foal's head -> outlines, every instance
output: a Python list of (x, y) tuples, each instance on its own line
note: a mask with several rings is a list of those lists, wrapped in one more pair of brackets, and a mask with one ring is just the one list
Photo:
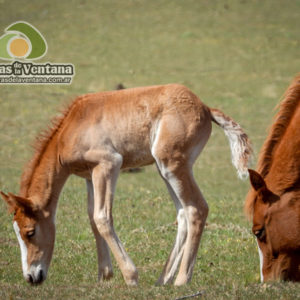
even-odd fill
[(285, 280), (300, 281), (300, 192), (296, 189), (286, 191), (279, 196), (272, 192), (267, 186), (265, 181), (260, 174), (252, 170), (249, 170), (251, 184), (253, 188), (252, 194), (247, 195), (254, 198), (253, 207), (253, 225), (252, 230), (257, 239), (259, 249), (261, 269), (261, 280), (264, 281), (279, 279)]
[(23, 274), (26, 281), (33, 284), (38, 284), (46, 279), (48, 269), (51, 259), (53, 251), (55, 236), (55, 226), (54, 221), (47, 212), (33, 205), (31, 200), (11, 194), (6, 195), (1, 191), (2, 198), (7, 202), (10, 211), (14, 213), (13, 224), (21, 249), (21, 254)]

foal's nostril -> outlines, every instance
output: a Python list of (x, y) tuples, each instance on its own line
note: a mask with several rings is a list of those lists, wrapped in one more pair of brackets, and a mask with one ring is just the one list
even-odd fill
[(33, 282), (33, 278), (29, 273), (28, 278), (28, 282), (32, 284)]
[(38, 274), (38, 276), (36, 282), (37, 283), (41, 283), (43, 280), (44, 279), (43, 272), (41, 269)]

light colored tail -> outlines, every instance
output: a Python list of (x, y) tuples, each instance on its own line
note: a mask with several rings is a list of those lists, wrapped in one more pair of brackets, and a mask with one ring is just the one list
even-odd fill
[(240, 125), (228, 116), (225, 115), (221, 110), (215, 109), (210, 108), (211, 116), (213, 121), (223, 129), (229, 141), (232, 155), (232, 162), (236, 169), (237, 169), (238, 175), (241, 179), (246, 179), (248, 175), (248, 164), (250, 163), (253, 152), (252, 150), (251, 143), (247, 135), (243, 130)]

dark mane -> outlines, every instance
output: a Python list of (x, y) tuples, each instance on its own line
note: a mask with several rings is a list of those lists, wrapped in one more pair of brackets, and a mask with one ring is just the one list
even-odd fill
[[(286, 91), (283, 96), (283, 100), (278, 104), (279, 110), (275, 116), (273, 124), (270, 129), (267, 137), (264, 143), (260, 152), (258, 162), (257, 169), (264, 179), (267, 176), (271, 167), (274, 152), (276, 148), (283, 136), (289, 124), (293, 117), (295, 111), (300, 102), (300, 73), (294, 79)], [(251, 188), (247, 196), (245, 204), (245, 211), (249, 218), (252, 215), (255, 198), (255, 194), (254, 189)]]
[(70, 105), (67, 105), (65, 109), (61, 111), (60, 115), (57, 116), (52, 119), (49, 126), (37, 136), (33, 145), (34, 154), (31, 160), (26, 164), (21, 177), (20, 188), (20, 195), (24, 197), (28, 197), (27, 193), (33, 176), (37, 166), (38, 166), (45, 151), (55, 135), (61, 128), (66, 117), (75, 105), (76, 102), (85, 96), (81, 96), (71, 101)]
[(300, 74), (298, 74), (286, 91), (281, 102), (278, 106), (279, 106), (279, 110), (275, 117), (267, 138), (264, 143), (262, 149), (260, 153), (259, 158), (257, 169), (260, 174), (264, 177), (267, 175), (270, 169), (272, 161), (272, 156), (276, 147), (278, 143), (281, 139), (285, 132), (291, 120), (296, 109), (300, 102)]

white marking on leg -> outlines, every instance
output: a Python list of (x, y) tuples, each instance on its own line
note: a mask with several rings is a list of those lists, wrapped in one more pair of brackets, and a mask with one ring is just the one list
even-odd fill
[(151, 144), (152, 142), (151, 152), (153, 156), (154, 158), (155, 156), (155, 151), (157, 147), (158, 140), (159, 140), (160, 131), (161, 125), (160, 127), (160, 123), (158, 120), (153, 127), (152, 131), (151, 132)]
[(256, 239), (258, 250), (260, 261), (260, 274), (261, 282), (265, 281), (264, 280), (263, 271), (263, 254), (261, 250), (257, 241)]
[(26, 277), (28, 273), (27, 255), (27, 248), (25, 243), (22, 238), (20, 234), (20, 230), (18, 225), (16, 221), (14, 221), (13, 225), (20, 247), (21, 251), (21, 255), (22, 267), (24, 277)]
[(165, 284), (171, 281), (174, 277), (178, 267), (181, 261), (184, 249), (184, 244), (186, 239), (187, 233), (187, 223), (185, 218), (185, 214), (183, 208), (182, 208), (178, 210), (177, 218), (178, 224), (178, 230), (176, 238), (175, 244), (170, 257), (170, 261), (172, 264), (170, 271), (165, 276), (163, 284), (164, 283)]

